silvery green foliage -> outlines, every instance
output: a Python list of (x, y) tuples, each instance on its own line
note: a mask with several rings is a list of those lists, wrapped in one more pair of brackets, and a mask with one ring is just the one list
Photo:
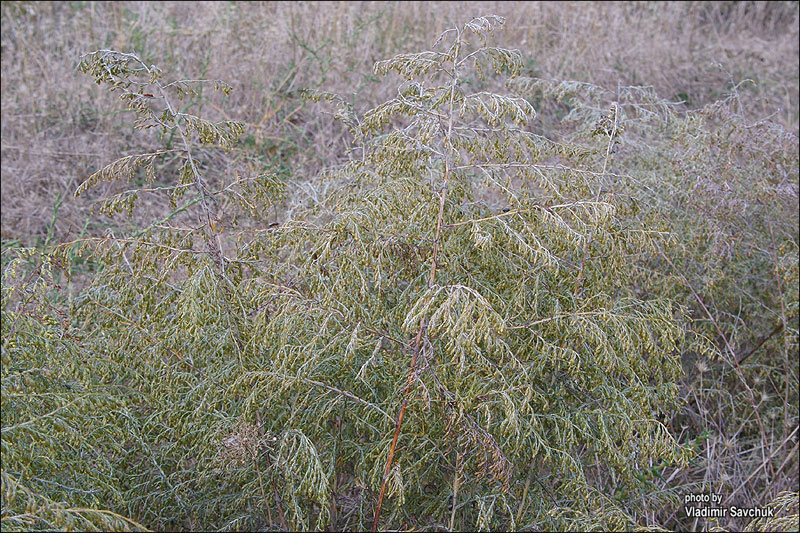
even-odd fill
[[(698, 480), (727, 488), (740, 471), (749, 473), (732, 487), (727, 504), (745, 506), (781, 500), (781, 486), (795, 484), (792, 474), (780, 469), (791, 453), (783, 447), (797, 429), (798, 369), (798, 139), (770, 120), (751, 121), (744, 117), (748, 110), (733, 82), (725, 98), (697, 110), (686, 110), (681, 102), (665, 101), (647, 87), (618, 87), (613, 91), (585, 83), (519, 78), (510, 83), (516, 92), (532, 101), (568, 107), (563, 122), (547, 128), (581, 131), (581, 137), (607, 134), (610, 121), (604, 110), (614, 105), (626, 124), (624, 142), (615, 146), (612, 179), (606, 186), (631, 197), (630, 220), (668, 236), (653, 253), (631, 258), (636, 263), (629, 283), (642, 294), (658, 294), (688, 307), (692, 319), (686, 326), (696, 334), (714, 340), (716, 357), (709, 359), (694, 351), (684, 352), (686, 394), (695, 400), (673, 418), (673, 425), (686, 427), (687, 433), (721, 444), (720, 453), (706, 452), (674, 480), (689, 486)], [(679, 520), (667, 526), (682, 529), (693, 525)], [(755, 527), (743, 521), (728, 527)], [(797, 522), (796, 510), (786, 515)]]
[[(488, 38), (504, 21), (491, 15), (444, 32), (431, 50), (376, 63), (375, 74), (403, 76), (395, 98), (361, 114), (335, 95), (309, 94), (335, 102), (357, 145), (350, 160), (318, 177), (328, 191), (319, 202), (276, 227), (229, 231), (219, 214), (224, 199), (242, 216), (265, 214), (282, 185), (268, 172), (212, 190), (197, 163), (200, 145), (233, 146), (242, 126), (184, 115), (172, 104), (196, 82), (163, 83), (160, 71), (133, 55), (104, 50), (85, 57), (81, 69), (121, 92), (139, 118), (138, 125), (175, 133), (183, 140), (176, 153), (185, 161), (169, 189), (176, 211), (193, 213), (192, 225), (172, 224), (170, 216), (128, 239), (107, 238), (56, 251), (57, 261), (82, 252), (101, 265), (90, 286), (70, 302), (66, 319), (58, 321), (40, 293), (35, 320), (18, 292), (48, 286), (48, 278), (22, 280), (9, 268), (3, 290), (3, 518), (16, 529), (71, 527), (62, 500), (93, 508), (77, 527), (174, 529), (367, 528), (376, 516), (380, 528), (578, 529), (652, 527), (645, 513), (675, 491), (640, 472), (686, 465), (689, 456), (666, 423), (677, 407), (681, 354), (710, 352), (708, 342), (685, 329), (685, 309), (664, 298), (642, 297), (630, 286), (636, 257), (656, 251), (664, 236), (635, 219), (636, 202), (610, 185), (624, 121), (619, 104), (606, 109), (585, 141), (556, 140), (533, 132), (537, 113), (527, 98), (476, 90), (488, 71), (513, 78), (522, 72), (521, 52), (489, 46)], [(124, 158), (98, 171), (78, 192), (100, 181), (131, 178), (142, 166), (149, 181), (155, 178), (161, 151)], [(39, 375), (77, 384), (63, 391), (36, 379)], [(23, 492), (42, 505), (23, 513)], [(117, 212), (120, 199), (110, 198), (107, 212)], [(58, 430), (73, 434), (75, 443), (59, 439)]]
[[(264, 392), (291, 384), (284, 399), (300, 406), (288, 423), (315, 424), (306, 431), (326, 443), (347, 431), (317, 426), (319, 407), (333, 394), (324, 388), (311, 389), (299, 378), (329, 384), (365, 400), (338, 399), (348, 407), (331, 411), (352, 433), (334, 457), (357, 458), (353, 468), (363, 491), (377, 491), (387, 478), (389, 509), (381, 519), (382, 527), (408, 527), (430, 521), (462, 527), (624, 527), (647, 524), (639, 513), (657, 497), (635, 474), (660, 462), (677, 464), (685, 459), (663, 422), (678, 403), (675, 381), (681, 373), (679, 355), (691, 342), (708, 351), (702, 339), (684, 336), (680, 309), (665, 300), (639, 301), (624, 284), (632, 254), (654, 249), (659, 233), (628, 223), (629, 200), (605, 189), (616, 137), (622, 133), (613, 110), (600, 139), (593, 144), (557, 142), (529, 131), (535, 110), (522, 98), (469, 90), (466, 77), (493, 68), (514, 76), (522, 69), (519, 52), (488, 47), (482, 38), (501, 21), (487, 17), (445, 33), (433, 51), (399, 56), (376, 64), (376, 73), (398, 72), (404, 79), (395, 98), (361, 115), (332, 95), (312, 94), (339, 104), (337, 116), (348, 123), (360, 148), (351, 161), (327, 174), (334, 191), (303, 220), (285, 224), (278, 241), (294, 248), (299, 265), (290, 269), (303, 296), (277, 290), (263, 326), (275, 378), (263, 384)], [(394, 426), (385, 415), (405, 413), (392, 462)]]

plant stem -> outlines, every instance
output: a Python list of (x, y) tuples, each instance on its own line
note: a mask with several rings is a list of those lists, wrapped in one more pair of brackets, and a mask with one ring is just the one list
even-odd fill
[[(453, 59), (453, 70), (450, 85), (450, 94), (448, 128), (445, 139), (447, 146), (445, 161), (445, 170), (441, 190), (438, 216), (432, 254), (432, 262), (428, 284), (429, 289), (433, 287), (437, 269), (437, 262), (441, 232), (443, 225), (444, 210), (446, 202), (448, 182), (451, 168), (450, 154), (452, 147), (450, 141), (452, 133), (455, 92), (458, 79), (457, 72), (457, 55), (461, 32), (457, 29), (455, 52)], [(427, 324), (426, 318), (422, 318), (419, 329), (416, 336), (402, 403), (398, 415), (395, 430), (385, 466), (381, 488), (373, 522), (372, 533), (377, 532), (380, 515), (387, 485), (388, 477), (392, 464), (403, 420), (416, 374), (417, 359), (421, 349), (422, 336)], [(428, 290), (428, 301), (432, 298)]]

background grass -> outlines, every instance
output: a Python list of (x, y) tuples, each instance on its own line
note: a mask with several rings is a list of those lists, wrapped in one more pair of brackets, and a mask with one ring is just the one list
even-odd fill
[[(134, 133), (129, 118), (114, 96), (90, 84), (75, 68), (80, 54), (104, 47), (132, 51), (177, 76), (219, 78), (234, 84), (232, 96), (223, 103), (206, 93), (185, 105), (191, 112), (245, 122), (248, 130), (241, 149), (302, 182), (343, 155), (347, 137), (341, 125), (313, 110), (300, 97), (300, 89), (320, 87), (346, 96), (364, 110), (390, 97), (391, 83), (382, 84), (370, 73), (375, 60), (429, 47), (433, 36), (467, 16), (492, 12), (507, 18), (504, 45), (522, 50), (529, 75), (550, 79), (584, 81), (607, 87), (619, 85), (652, 85), (659, 95), (698, 107), (720, 98), (736, 83), (747, 102), (746, 116), (754, 120), (768, 117), (796, 134), (798, 127), (798, 4), (794, 2), (597, 3), (471, 2), (346, 3), (282, 2), (264, 4), (151, 2), (2, 2), (2, 239), (27, 244), (71, 240), (86, 228), (90, 234), (104, 231), (112, 221), (88, 215), (92, 202), (72, 200), (72, 193), (86, 176), (115, 157), (163, 142)], [(139, 211), (142, 220), (149, 220), (165, 206), (157, 205)], [(98, 198), (110, 190), (96, 190)]]

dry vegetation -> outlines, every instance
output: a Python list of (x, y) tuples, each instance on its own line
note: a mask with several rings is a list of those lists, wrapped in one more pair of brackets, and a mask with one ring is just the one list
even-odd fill
[[(361, 154), (345, 123), (333, 120), (333, 110), (302, 98), (305, 89), (335, 92), (361, 113), (396, 96), (401, 77), (374, 75), (373, 63), (397, 54), (427, 50), (442, 31), (489, 12), (505, 17), (506, 24), (494, 43), (521, 51), (523, 82), (507, 85), (503, 75), (465, 82), (485, 91), (503, 93), (513, 89), (537, 110), (531, 131), (576, 146), (590, 145), (592, 124), (608, 133), (621, 111), (598, 123), (612, 101), (624, 102), (626, 136), (618, 149), (611, 134), (601, 171), (592, 176), (634, 176), (636, 185), (623, 191), (626, 217), (672, 237), (620, 264), (632, 298), (669, 300), (686, 313), (685, 333), (713, 341), (708, 353), (679, 347), (683, 369), (677, 407), (664, 422), (674, 440), (694, 452), (688, 463), (679, 465), (678, 455), (641, 473), (640, 482), (672, 496), (652, 509), (621, 489), (611, 496), (645, 528), (798, 529), (798, 122), (799, 30), (797, 2), (588, 3), (490, 2), (358, 3), (2, 2), (2, 260), (4, 270), (20, 247), (44, 252), (84, 237), (134, 235), (173, 212), (175, 221), (194, 219), (170, 206), (166, 196), (143, 194), (130, 219), (98, 213), (96, 201), (145, 183), (138, 174), (131, 182), (102, 182), (75, 199), (74, 192), (94, 172), (122, 156), (172, 147), (178, 139), (132, 128), (134, 118), (115, 95), (77, 70), (82, 55), (100, 48), (132, 52), (176, 79), (221, 79), (234, 86), (228, 98), (207, 88), (182, 102), (183, 110), (214, 121), (232, 120), (244, 123), (245, 132), (230, 153), (207, 145), (197, 148), (210, 189), (267, 169), (287, 188), (281, 201), (260, 220), (238, 220), (242, 231), (313, 214), (326, 221), (328, 202), (352, 176), (320, 174)], [(272, 500), (244, 469), (233, 479), (264, 500), (269, 518), (224, 522), (212, 513), (181, 516), (183, 501), (159, 515), (144, 501), (113, 507), (105, 527), (192, 528), (286, 527), (280, 501)], [(331, 481), (331, 514), (323, 517), (324, 498), (307, 487), (312, 512), (289, 526), (368, 527), (381, 484), (372, 483), (385, 463), (377, 461), (372, 472), (337, 471)], [(526, 502), (553, 497), (524, 475), (513, 489), (525, 495), (509, 522), (485, 517), (484, 509), (462, 512), (460, 526), (527, 527), (632, 527), (628, 522), (592, 522), (591, 510), (564, 512), (550, 522), (517, 523)], [(691, 492), (721, 493), (727, 505), (775, 507), (778, 520), (767, 522), (733, 518), (706, 521), (686, 517), (674, 497)], [(227, 463), (248, 464), (261, 429), (243, 418), (222, 443)], [(409, 488), (408, 505), (430, 510), (426, 523), (391, 507), (383, 527), (447, 528), (448, 521)], [(274, 455), (278, 462), (293, 454), (316, 458), (311, 430), (286, 433)], [(580, 275), (568, 284), (605, 293), (602, 261), (585, 269), (580, 260)], [(64, 289), (72, 298), (90, 283), (94, 266), (76, 261)], [(19, 332), (4, 313), (3, 366), (16, 357)], [(4, 433), (3, 520), (14, 518), (6, 511), (16, 474), (5, 469), (9, 450)], [(479, 450), (481, 437), (499, 450), (493, 438), (475, 426), (460, 437)], [(506, 198), (494, 191), (481, 198), (489, 212), (500, 210)], [(442, 501), (473, 489), (456, 481)], [(303, 231), (295, 226), (284, 245), (290, 251)], [(164, 174), (177, 171), (182, 160), (165, 158)], [(323, 280), (328, 268), (302, 264)], [(126, 478), (113, 490), (135, 494)], [(62, 294), (39, 296), (60, 305)], [(312, 249), (319, 236), (304, 236)], [(178, 462), (176, 471), (198, 468)], [(107, 426), (95, 420), (98, 435)], [(175, 271), (176, 284), (187, 273)]]
[[(746, 118), (755, 121), (768, 118), (797, 134), (798, 122), (798, 39), (796, 3), (742, 3), (728, 2), (651, 4), (501, 2), (497, 3), (280, 3), (250, 4), (206, 3), (201, 7), (180, 3), (45, 3), (3, 2), (2, 21), (2, 223), (3, 239), (30, 245), (43, 238), (64, 241), (82, 234), (103, 232), (109, 221), (88, 216), (89, 203), (71, 200), (72, 193), (88, 174), (118, 155), (153, 146), (152, 140), (136, 135), (115, 97), (100, 87), (92, 88), (75, 68), (81, 54), (102, 48), (132, 51), (177, 76), (223, 78), (236, 87), (224, 104), (207, 94), (189, 108), (213, 119), (228, 118), (246, 123), (247, 134), (242, 147), (266, 163), (283, 165), (294, 181), (303, 182), (344, 155), (345, 129), (301, 100), (301, 89), (318, 88), (346, 96), (366, 109), (389, 98), (394, 90), (371, 74), (373, 62), (395, 54), (428, 48), (432, 37), (472, 13), (495, 13), (508, 19), (503, 42), (524, 52), (527, 75), (556, 80), (577, 80), (611, 88), (621, 85), (652, 85), (659, 95), (697, 108), (724, 96), (735, 82), (746, 97)], [(141, 218), (163, 212), (163, 206), (156, 206)]]

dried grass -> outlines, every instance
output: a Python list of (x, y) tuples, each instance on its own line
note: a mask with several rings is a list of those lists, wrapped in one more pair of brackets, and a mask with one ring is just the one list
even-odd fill
[[(71, 199), (78, 184), (101, 164), (157, 140), (136, 137), (113, 97), (90, 85), (75, 69), (80, 54), (103, 47), (133, 51), (170, 72), (224, 79), (234, 83), (235, 91), (225, 103), (206, 95), (194, 106), (208, 116), (244, 121), (251, 136), (242, 150), (269, 163), (280, 162), (303, 181), (340, 155), (347, 143), (343, 128), (309, 110), (299, 96), (299, 89), (321, 87), (348, 96), (363, 109), (386, 99), (388, 84), (379, 84), (368, 74), (374, 61), (401, 52), (427, 48), (431, 36), (466, 17), (492, 12), (508, 18), (503, 43), (521, 48), (531, 74), (545, 78), (581, 80), (604, 86), (650, 84), (663, 96), (687, 99), (692, 107), (708, 103), (745, 78), (755, 81), (739, 88), (751, 103), (747, 111), (755, 119), (770, 116), (793, 132), (798, 131), (798, 8), (796, 3), (717, 2), (648, 4), (532, 2), (361, 2), (357, 3), (275, 2), (256, 4), (157, 2), (90, 3), (4, 2), (2, 8), (2, 238), (33, 245), (50, 231), (50, 240), (67, 241), (82, 233), (99, 234), (116, 223), (89, 215), (91, 202)], [(151, 205), (137, 212), (143, 221), (163, 211), (164, 205)], [(63, 202), (54, 218), (54, 205), (60, 193)]]

